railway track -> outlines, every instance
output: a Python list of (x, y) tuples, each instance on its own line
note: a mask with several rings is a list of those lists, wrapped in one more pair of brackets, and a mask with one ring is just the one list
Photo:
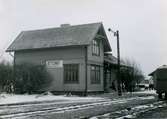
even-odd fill
[[(140, 97), (133, 97), (125, 99), (107, 100), (99, 100), (96, 102), (77, 102), (73, 103), (61, 102), (62, 103), (52, 102), (44, 104), (33, 104), (23, 105), (15, 106), (17, 105), (7, 106), (5, 110), (5, 107), (0, 107), (0, 117), (4, 119), (20, 119), (25, 118), (29, 119), (33, 118), (32, 119), (38, 116), (39, 117), (43, 117), (47, 115), (65, 114), (67, 112), (74, 112), (84, 110), (91, 110), (99, 108), (99, 109), (104, 107), (105, 108), (111, 106), (131, 103), (133, 101), (137, 102), (140, 100), (149, 99), (150, 96), (146, 97), (148, 98)], [(80, 115), (78, 114), (77, 118), (83, 118), (83, 115)], [(86, 113), (90, 113), (89, 111)]]
[(140, 114), (145, 113), (149, 111), (154, 110), (158, 108), (166, 107), (167, 105), (165, 101), (158, 101), (150, 104), (138, 105), (137, 105), (133, 107), (129, 108), (131, 107), (125, 108), (125, 109), (112, 112), (101, 115), (100, 115), (93, 117), (87, 118), (90, 119), (114, 119), (112, 118), (117, 119), (123, 119), (127, 118), (129, 119), (133, 118), (133, 119), (139, 116)]

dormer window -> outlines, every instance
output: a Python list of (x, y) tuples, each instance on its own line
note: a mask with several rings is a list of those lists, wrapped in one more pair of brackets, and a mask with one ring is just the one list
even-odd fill
[(96, 39), (93, 39), (92, 48), (92, 55), (100, 56), (100, 41)]

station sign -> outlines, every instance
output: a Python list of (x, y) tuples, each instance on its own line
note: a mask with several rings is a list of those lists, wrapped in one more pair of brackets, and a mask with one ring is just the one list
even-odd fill
[(63, 66), (63, 60), (49, 60), (47, 61), (46, 62), (46, 67), (49, 68), (62, 68)]

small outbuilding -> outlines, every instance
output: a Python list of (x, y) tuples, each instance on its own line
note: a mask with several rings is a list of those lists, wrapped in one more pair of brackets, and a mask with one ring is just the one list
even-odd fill
[(163, 65), (161, 66), (151, 73), (149, 75), (150, 77), (151, 75), (154, 83), (154, 89), (155, 87), (157, 94), (158, 92), (159, 98), (162, 98), (162, 94), (165, 93), (165, 97), (167, 100), (167, 65)]

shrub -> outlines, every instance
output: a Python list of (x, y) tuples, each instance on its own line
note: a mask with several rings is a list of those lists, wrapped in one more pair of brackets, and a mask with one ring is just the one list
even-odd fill
[(2, 92), (6, 92), (11, 93), (13, 90), (13, 80), (14, 82), (13, 78), (14, 80), (13, 75), (13, 67), (10, 63), (2, 62), (0, 64), (0, 91)]
[(16, 65), (15, 68), (15, 78), (14, 85), (15, 93), (30, 93), (28, 94), (34, 93), (40, 91), (41, 91), (47, 87), (48, 87), (51, 82), (51, 78), (49, 77), (48, 72), (47, 72), (45, 67), (43, 66), (39, 66), (31, 64), (26, 64), (26, 63), (24, 64)]

